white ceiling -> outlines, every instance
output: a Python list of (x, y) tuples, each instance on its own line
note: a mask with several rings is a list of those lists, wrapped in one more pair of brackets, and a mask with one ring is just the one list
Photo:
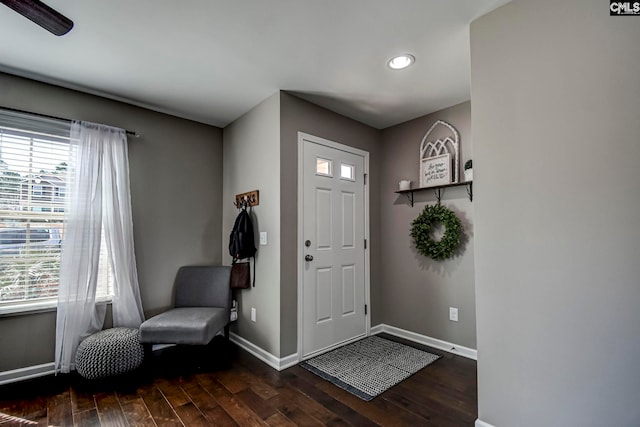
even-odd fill
[[(123, 101), (188, 119), (223, 127), (278, 90), (285, 90), (344, 115), (378, 128), (384, 128), (468, 100), (470, 96), (469, 71), (470, 66), (469, 25), (471, 21), (510, 0), (186, 0), (44, 0), (48, 4), (74, 21), (75, 27), (66, 36), (56, 37), (0, 4), (0, 70)], [(417, 60), (413, 67), (399, 71), (390, 70), (385, 63), (392, 56), (406, 52), (413, 54)]]

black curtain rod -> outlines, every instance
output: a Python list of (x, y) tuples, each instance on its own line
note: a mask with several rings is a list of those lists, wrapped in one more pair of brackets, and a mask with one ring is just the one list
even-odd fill
[[(72, 120), (55, 116), (27, 111), (12, 108), (4, 107), (0, 107), (7, 110), (20, 113), (29, 114), (45, 118), (64, 121), (68, 122), (72, 122)], [(124, 129), (127, 135), (137, 138), (141, 135), (134, 131)]]

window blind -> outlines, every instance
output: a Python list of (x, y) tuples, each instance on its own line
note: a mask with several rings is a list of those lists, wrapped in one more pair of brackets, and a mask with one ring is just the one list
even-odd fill
[[(64, 239), (64, 219), (70, 178), (73, 174), (75, 160), (69, 142), (70, 122), (47, 118), (9, 110), (0, 109), (0, 314), (4, 307), (19, 305), (26, 309), (45, 300), (55, 300), (57, 295), (62, 243)], [(112, 294), (111, 277), (105, 244), (103, 239), (99, 272), (98, 294), (103, 300)]]

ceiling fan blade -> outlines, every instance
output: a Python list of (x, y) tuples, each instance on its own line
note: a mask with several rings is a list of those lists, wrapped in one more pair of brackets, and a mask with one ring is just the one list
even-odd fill
[(63, 35), (67, 33), (72, 29), (74, 25), (73, 21), (69, 19), (52, 8), (38, 0), (0, 0), (0, 3), (4, 4), (15, 11), (57, 36)]

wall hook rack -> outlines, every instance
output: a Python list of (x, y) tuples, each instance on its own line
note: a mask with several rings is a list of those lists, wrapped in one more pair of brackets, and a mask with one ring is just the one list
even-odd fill
[(259, 205), (259, 190), (254, 190), (249, 192), (238, 194), (237, 193), (235, 197), (234, 206), (238, 209), (249, 207), (253, 207)]

